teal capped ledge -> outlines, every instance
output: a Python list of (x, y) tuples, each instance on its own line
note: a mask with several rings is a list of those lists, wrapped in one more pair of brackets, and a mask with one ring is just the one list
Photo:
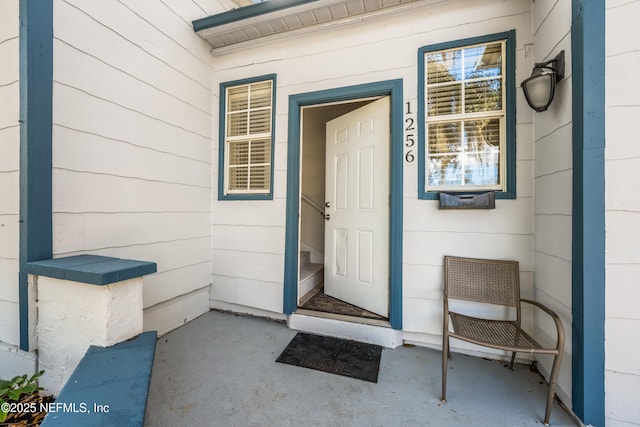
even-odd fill
[(93, 255), (80, 255), (75, 256), (27, 262), (27, 273), (36, 275), (97, 285), (105, 285), (154, 273), (157, 271), (157, 264), (152, 262)]

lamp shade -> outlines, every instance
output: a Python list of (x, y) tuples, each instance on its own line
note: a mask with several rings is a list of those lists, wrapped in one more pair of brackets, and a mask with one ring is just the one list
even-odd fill
[(546, 111), (553, 99), (556, 82), (556, 72), (552, 69), (540, 67), (535, 67), (531, 76), (522, 82), (525, 97), (529, 106), (538, 112)]

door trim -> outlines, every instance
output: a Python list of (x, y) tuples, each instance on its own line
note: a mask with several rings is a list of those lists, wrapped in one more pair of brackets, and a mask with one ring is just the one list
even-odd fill
[(403, 219), (403, 124), (402, 120), (403, 106), (403, 79), (384, 81), (298, 94), (289, 96), (288, 115), (288, 135), (287, 174), (285, 260), (283, 308), (284, 314), (291, 314), (297, 309), (298, 287), (300, 171), (300, 152), (301, 134), (300, 123), (302, 107), (379, 96), (390, 96), (391, 110), (390, 124), (391, 132), (390, 173), (390, 245), (389, 249), (390, 267), (389, 319), (392, 329), (402, 330), (402, 241)]

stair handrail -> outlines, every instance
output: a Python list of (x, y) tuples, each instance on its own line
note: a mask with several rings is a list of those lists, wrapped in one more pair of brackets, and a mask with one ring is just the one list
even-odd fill
[(324, 209), (321, 205), (314, 201), (308, 196), (306, 194), (302, 193), (301, 199), (312, 207), (317, 211), (324, 217), (325, 213)]

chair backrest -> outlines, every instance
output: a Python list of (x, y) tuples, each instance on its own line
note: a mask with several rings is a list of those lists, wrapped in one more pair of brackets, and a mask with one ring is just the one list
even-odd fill
[(451, 299), (455, 299), (509, 306), (518, 307), (520, 298), (519, 279), (519, 266), (517, 261), (503, 261), (445, 256), (444, 272), (445, 276), (444, 283), (445, 296)]

